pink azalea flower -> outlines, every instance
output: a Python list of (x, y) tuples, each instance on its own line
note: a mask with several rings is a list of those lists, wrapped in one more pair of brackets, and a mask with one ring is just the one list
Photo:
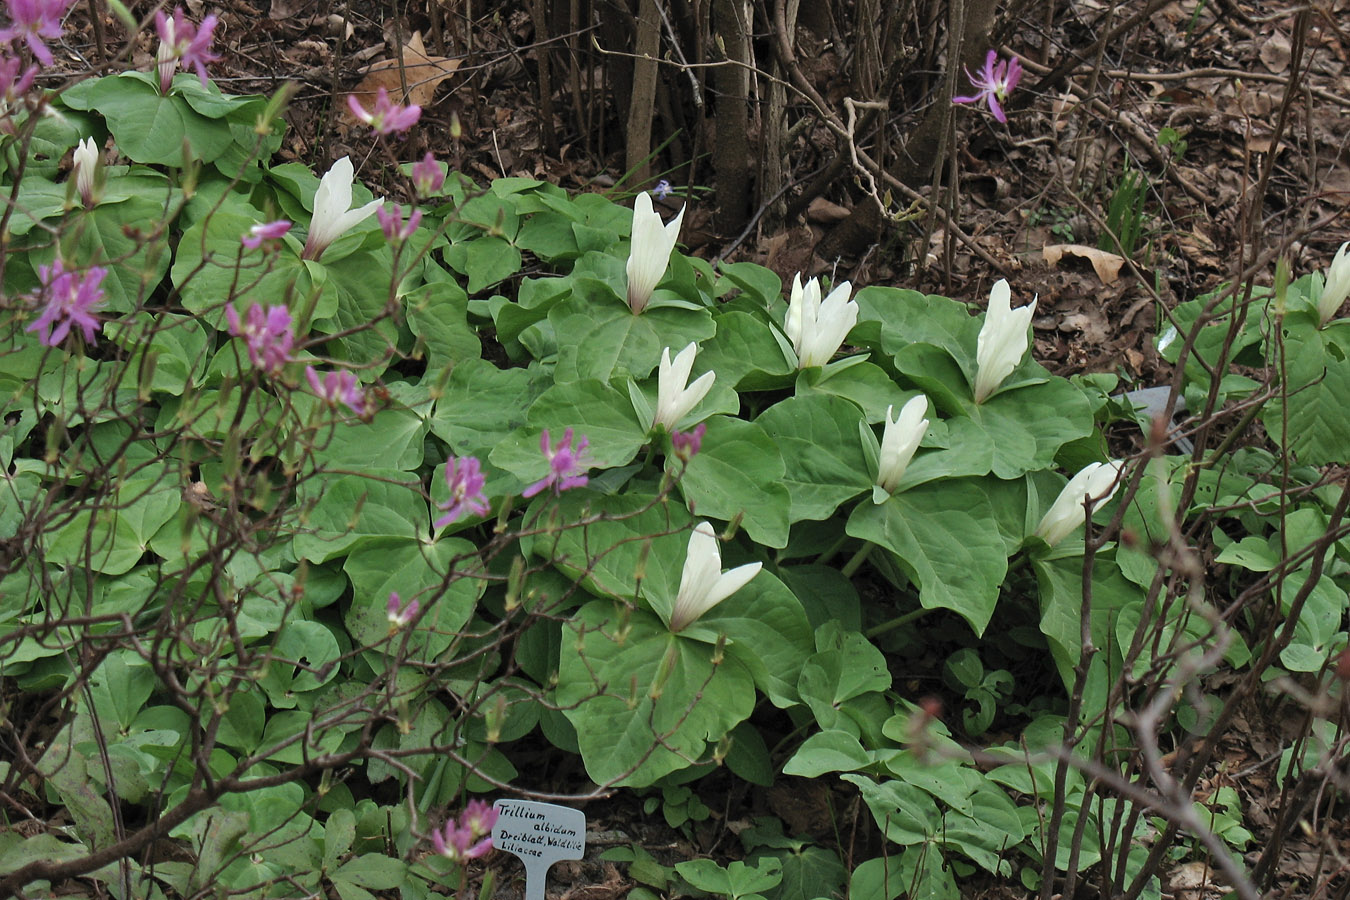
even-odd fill
[(387, 605), (387, 618), (390, 624), (391, 631), (395, 631), (411, 623), (417, 615), (421, 604), (416, 599), (412, 600), (405, 606), (400, 603), (400, 595), (396, 592), (391, 592)]
[(21, 38), (26, 41), (34, 56), (45, 65), (51, 66), (55, 59), (43, 40), (55, 40), (61, 37), (61, 21), (75, 0), (5, 0), (10, 22), (9, 26), (0, 31), (0, 42), (11, 43)]
[(482, 492), (486, 478), (481, 474), (481, 462), (475, 457), (458, 458), (448, 457), (445, 469), (445, 479), (450, 492), (449, 499), (437, 506), (446, 513), (433, 523), (433, 529), (439, 529), (456, 521), (467, 511), (479, 516), (486, 515), (490, 509)]
[(230, 334), (244, 338), (250, 363), (270, 375), (276, 375), (290, 360), (294, 340), (291, 317), (285, 305), (270, 306), (265, 311), (261, 304), (254, 304), (248, 310), (246, 322), (242, 322), (233, 305), (227, 306), (226, 311)]
[(180, 64), (184, 70), (194, 67), (203, 87), (207, 86), (208, 80), (205, 64), (217, 61), (220, 57), (211, 51), (213, 31), (219, 19), (214, 13), (206, 16), (199, 27), (188, 20), (181, 8), (176, 8), (171, 19), (165, 16), (163, 10), (156, 10), (156, 29), (161, 42), (157, 56), (161, 94), (167, 94), (171, 85), (173, 74)]
[(241, 237), (241, 244), (248, 249), (258, 249), (265, 240), (273, 240), (280, 239), (289, 231), (292, 223), (286, 220), (277, 220), (271, 222), (255, 225), (250, 228), (249, 232)]
[(481, 857), (492, 849), (491, 832), (498, 815), (497, 810), (482, 801), (475, 800), (470, 802), (458, 818), (449, 820), (442, 829), (433, 830), (431, 837), (433, 846), (437, 853), (461, 864)]
[(314, 394), (331, 407), (335, 407), (340, 403), (347, 405), (356, 416), (365, 416), (368, 408), (365, 395), (359, 384), (355, 374), (345, 371), (331, 371), (321, 381), (313, 366), (306, 366), (306, 377)]
[(555, 494), (576, 487), (586, 486), (589, 478), (584, 474), (587, 466), (580, 458), (588, 445), (588, 440), (583, 436), (576, 447), (572, 447), (573, 435), (573, 428), (567, 428), (563, 437), (555, 447), (550, 445), (549, 431), (544, 429), (541, 436), (541, 450), (549, 463), (550, 471), (548, 476), (526, 488), (522, 493), (523, 498), (531, 498), (547, 488), (552, 487)]
[(437, 162), (433, 154), (429, 151), (421, 161), (413, 165), (411, 172), (412, 177), (417, 193), (424, 197), (440, 192), (445, 182), (445, 172)]
[(360, 121), (372, 127), (376, 133), (385, 136), (406, 131), (418, 122), (421, 112), (421, 106), (414, 104), (403, 106), (393, 103), (390, 99), (387, 90), (382, 87), (377, 90), (375, 105), (373, 111), (367, 111), (354, 94), (348, 95), (348, 105), (352, 115)]
[(32, 86), (39, 69), (37, 65), (31, 65), (20, 74), (21, 61), (16, 57), (11, 57), (0, 60), (0, 101), (6, 106), (14, 104), (24, 96)]
[(1004, 61), (999, 60), (996, 51), (991, 49), (988, 52), (983, 69), (978, 76), (972, 76), (967, 70), (967, 76), (978, 91), (975, 95), (964, 97), (953, 97), (953, 103), (977, 103), (983, 101), (987, 102), (991, 112), (999, 122), (1006, 123), (1007, 119), (1001, 105), (1016, 87), (1021, 78), (1022, 70), (1017, 57)]
[(46, 346), (53, 347), (62, 343), (75, 325), (79, 327), (86, 343), (94, 344), (96, 334), (101, 327), (100, 321), (91, 314), (102, 302), (105, 297), (100, 285), (109, 271), (103, 267), (91, 267), (82, 274), (66, 269), (59, 258), (48, 266), (39, 266), (40, 294), (47, 302), (39, 318), (24, 330), (40, 332), (39, 341)]
[(402, 208), (398, 203), (386, 205), (376, 210), (376, 215), (386, 239), (392, 244), (397, 245), (402, 244), (416, 232), (423, 215), (421, 209), (414, 209), (405, 223)]

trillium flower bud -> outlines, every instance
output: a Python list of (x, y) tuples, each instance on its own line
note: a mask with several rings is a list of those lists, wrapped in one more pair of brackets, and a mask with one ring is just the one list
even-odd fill
[(1106, 502), (1114, 495), (1119, 486), (1124, 467), (1124, 461), (1115, 461), (1108, 463), (1095, 462), (1084, 468), (1071, 479), (1042, 518), (1034, 533), (1053, 547), (1085, 522), (1085, 499), (1093, 509)]
[(313, 211), (309, 232), (302, 255), (304, 259), (317, 260), (331, 244), (353, 227), (375, 213), (384, 203), (384, 198), (377, 198), (359, 208), (352, 209), (352, 186), (354, 179), (354, 169), (349, 157), (344, 156), (333, 164), (329, 171), (322, 177), (314, 198)]
[(846, 281), (839, 284), (822, 300), (821, 289), (817, 278), (811, 278), (803, 285), (799, 273), (794, 277), (785, 329), (797, 356), (799, 369), (827, 365), (857, 321), (859, 310), (857, 303), (850, 299), (851, 284)]
[(648, 304), (655, 288), (664, 275), (681, 226), (685, 208), (668, 224), (664, 224), (659, 214), (654, 211), (650, 197), (645, 191), (635, 198), (632, 224), (630, 254), (626, 268), (628, 282), (627, 301), (630, 308), (635, 314), (642, 312)]
[(1036, 300), (1014, 311), (1010, 305), (1011, 292), (1006, 279), (1000, 279), (992, 288), (985, 320), (978, 337), (977, 352), (977, 372), (974, 387), (975, 403), (982, 403), (994, 393), (1020, 362), (1028, 347), (1028, 329), (1036, 307)]
[(710, 524), (705, 521), (698, 523), (691, 534), (677, 598), (671, 616), (669, 626), (672, 632), (680, 631), (698, 619), (709, 610), (744, 586), (760, 571), (762, 564), (755, 562), (722, 572), (718, 541)]
[(893, 407), (887, 406), (886, 424), (881, 445), (877, 483), (887, 493), (892, 493), (906, 471), (907, 467), (928, 429), (931, 421), (923, 417), (928, 405), (927, 396), (920, 394), (907, 402), (896, 420), (891, 418)]
[(76, 189), (85, 208), (91, 208), (97, 204), (96, 189), (102, 166), (101, 153), (92, 137), (80, 141), (73, 154), (73, 171)]
[(703, 374), (686, 388), (697, 351), (697, 345), (691, 342), (671, 360), (669, 347), (664, 348), (659, 368), (657, 409), (654, 415), (653, 427), (663, 426), (669, 431), (674, 431), (678, 425), (706, 395), (715, 381), (715, 373), (711, 371)]
[(1320, 323), (1324, 325), (1333, 318), (1350, 292), (1350, 241), (1341, 245), (1326, 273), (1324, 286), (1317, 303)]

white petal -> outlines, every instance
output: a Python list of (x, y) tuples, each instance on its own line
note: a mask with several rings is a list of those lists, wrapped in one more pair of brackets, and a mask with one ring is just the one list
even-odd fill
[(1036, 306), (1035, 301), (1013, 312), (1010, 307), (1010, 289), (1006, 280), (1001, 279), (992, 287), (987, 313), (977, 341), (977, 370), (974, 392), (976, 403), (982, 402), (992, 394), (1021, 361), (1028, 344), (1027, 330)]
[(653, 210), (650, 196), (645, 192), (640, 192), (635, 199), (631, 232), (630, 253), (626, 266), (629, 306), (636, 313), (640, 313), (647, 305), (656, 286), (664, 275), (681, 226), (685, 207), (669, 225), (663, 225), (660, 215)]
[(906, 403), (897, 419), (891, 420), (891, 406), (887, 411), (887, 422), (883, 435), (879, 460), (878, 485), (888, 492), (892, 492), (900, 480), (929, 427), (930, 421), (924, 417), (928, 404), (927, 396), (920, 394)]
[(720, 575), (705, 601), (703, 611), (704, 613), (733, 594), (755, 577), (762, 568), (762, 563), (755, 562), (734, 568)]
[(1053, 547), (1084, 523), (1084, 497), (1091, 498), (1091, 506), (1095, 509), (1110, 499), (1118, 489), (1124, 465), (1120, 460), (1109, 463), (1091, 463), (1071, 478), (1039, 523), (1034, 533)]
[(1350, 293), (1350, 242), (1342, 244), (1327, 270), (1324, 287), (1318, 303), (1320, 321), (1324, 324), (1333, 317)]

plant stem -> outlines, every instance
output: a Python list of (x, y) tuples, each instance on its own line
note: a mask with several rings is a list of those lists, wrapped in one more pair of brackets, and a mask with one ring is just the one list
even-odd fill
[(875, 626), (864, 632), (865, 636), (870, 639), (892, 631), (918, 619), (932, 610), (922, 607)]
[(876, 545), (872, 542), (868, 541), (857, 551), (842, 568), (842, 574), (850, 579), (866, 560)]

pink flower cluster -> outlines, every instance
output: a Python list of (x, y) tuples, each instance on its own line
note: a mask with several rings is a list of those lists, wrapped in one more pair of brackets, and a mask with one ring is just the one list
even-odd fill
[(549, 464), (550, 472), (545, 478), (528, 486), (521, 495), (528, 499), (551, 487), (555, 494), (577, 487), (585, 486), (589, 481), (585, 472), (588, 467), (582, 460), (582, 455), (588, 445), (588, 440), (583, 436), (574, 448), (572, 444), (574, 435), (572, 428), (567, 428), (563, 437), (555, 446), (551, 446), (549, 430), (544, 429), (541, 436), (541, 450)]
[(400, 595), (396, 592), (391, 592), (387, 604), (387, 618), (390, 624), (391, 633), (396, 631), (409, 624), (416, 618), (420, 608), (420, 603), (415, 598), (404, 605), (400, 602)]
[(439, 529), (456, 521), (467, 512), (480, 516), (486, 515), (490, 508), (483, 494), (485, 478), (481, 471), (481, 463), (475, 456), (458, 459), (452, 456), (447, 459), (444, 475), (449, 491), (449, 498), (437, 507), (446, 513), (433, 523), (433, 529)]
[(306, 366), (306, 378), (315, 396), (331, 407), (335, 407), (339, 404), (345, 404), (355, 415), (364, 417), (369, 410), (364, 390), (360, 386), (356, 376), (353, 372), (336, 370), (328, 373), (321, 379), (313, 366)]
[(991, 48), (988, 52), (984, 66), (978, 76), (973, 76), (967, 71), (968, 77), (978, 92), (972, 96), (954, 97), (952, 103), (976, 103), (986, 101), (991, 112), (999, 122), (1006, 123), (1007, 119), (1001, 105), (1016, 87), (1022, 75), (1022, 68), (1017, 58), (1013, 57), (1005, 61), (999, 60), (997, 52)]
[(0, 30), (0, 41), (11, 45), (20, 40), (25, 42), (35, 58), (49, 66), (54, 64), (54, 58), (44, 40), (55, 40), (61, 38), (61, 22), (75, 0), (5, 0), (10, 22), (9, 26)]
[(67, 269), (59, 257), (52, 264), (39, 266), (40, 295), (45, 301), (45, 306), (38, 319), (24, 330), (39, 331), (39, 341), (46, 346), (53, 347), (62, 343), (74, 326), (79, 328), (86, 343), (93, 344), (101, 323), (92, 313), (103, 301), (104, 295), (101, 285), (108, 272), (105, 268), (94, 266), (82, 272)]
[(377, 91), (374, 109), (368, 112), (354, 94), (348, 95), (348, 107), (354, 117), (372, 128), (377, 134), (386, 136), (406, 131), (418, 122), (421, 112), (421, 106), (414, 104), (404, 106), (394, 103), (390, 98), (386, 89), (382, 87)]
[(217, 61), (220, 57), (211, 50), (213, 32), (219, 18), (214, 14), (206, 15), (199, 28), (189, 21), (180, 7), (175, 9), (173, 18), (166, 17), (163, 10), (156, 10), (156, 27), (160, 42), (157, 58), (161, 94), (168, 94), (174, 72), (180, 65), (184, 69), (194, 68), (203, 86), (207, 86), (208, 80), (205, 64)]
[(226, 316), (230, 335), (244, 338), (250, 362), (268, 375), (276, 375), (292, 360), (291, 353), (294, 342), (291, 317), (286, 307), (282, 304), (264, 309), (261, 304), (254, 304), (248, 309), (246, 321), (242, 321), (232, 305), (226, 307)]
[(437, 853), (461, 865), (470, 860), (480, 858), (492, 849), (491, 832), (498, 815), (497, 810), (481, 800), (470, 801), (458, 819), (449, 820), (442, 829), (433, 830), (431, 836), (433, 847)]

